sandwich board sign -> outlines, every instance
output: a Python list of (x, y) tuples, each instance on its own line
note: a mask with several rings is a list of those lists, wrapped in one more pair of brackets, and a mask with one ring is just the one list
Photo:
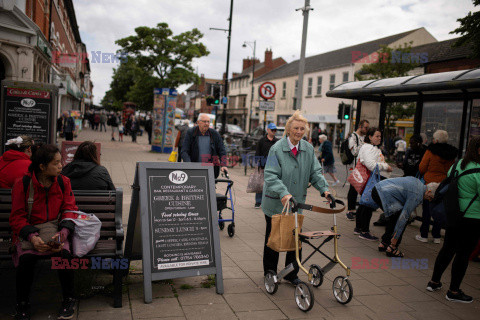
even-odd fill
[(213, 167), (195, 163), (143, 162), (137, 162), (130, 210), (125, 248), (125, 257), (131, 260), (142, 260), (144, 280), (144, 300), (146, 304), (152, 302), (152, 281), (215, 274), (216, 278), (216, 290), (217, 294), (223, 294), (223, 280), (219, 239), (215, 186)]

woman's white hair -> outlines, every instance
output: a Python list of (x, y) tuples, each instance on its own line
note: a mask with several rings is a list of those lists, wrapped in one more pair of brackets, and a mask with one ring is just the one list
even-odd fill
[(297, 121), (304, 122), (305, 124), (305, 134), (307, 137), (309, 133), (309, 129), (308, 120), (301, 114), (302, 113), (298, 110), (294, 112), (294, 113), (287, 121), (285, 127), (284, 136), (288, 136), (291, 128), (292, 124), (293, 121)]
[(327, 136), (323, 134), (322, 133), (319, 137), (319, 140), (322, 141), (326, 141), (327, 140)]
[(447, 143), (448, 141), (448, 135), (447, 131), (443, 130), (438, 130), (433, 134), (433, 138), (438, 142), (436, 143)]
[(439, 185), (439, 183), (432, 182), (426, 185), (427, 191), (430, 191), (432, 195), (434, 195)]

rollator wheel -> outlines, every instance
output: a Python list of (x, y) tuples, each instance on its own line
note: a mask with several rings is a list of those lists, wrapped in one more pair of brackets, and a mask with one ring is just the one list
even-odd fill
[(334, 279), (332, 287), (333, 291), (333, 293), (337, 301), (342, 304), (346, 304), (351, 301), (351, 300), (353, 296), (353, 288), (350, 281), (346, 278), (341, 276), (339, 276)]
[[(219, 225), (219, 229), (222, 230), (224, 229), (225, 225), (225, 224), (223, 221), (218, 223)], [(218, 218), (219, 216), (219, 219), (223, 219), (222, 216), (222, 215), (220, 211)]]
[(276, 274), (275, 272), (270, 270), (271, 271), (268, 271), (264, 278), (264, 282), (265, 288), (268, 294), (274, 295), (278, 288), (278, 284), (275, 282), (274, 277)]
[(227, 229), (229, 237), (233, 237), (235, 233), (235, 226), (232, 224), (231, 223), (228, 227), (228, 231)]
[(296, 285), (295, 290), (295, 301), (299, 309), (305, 312), (311, 310), (314, 304), (314, 296), (313, 292), (310, 288), (307, 283), (301, 281)]
[(319, 266), (315, 264), (313, 264), (310, 266), (309, 273), (314, 275), (311, 282), (309, 283), (313, 285), (311, 286), (317, 287), (321, 286), (323, 284), (324, 278), (323, 272)]

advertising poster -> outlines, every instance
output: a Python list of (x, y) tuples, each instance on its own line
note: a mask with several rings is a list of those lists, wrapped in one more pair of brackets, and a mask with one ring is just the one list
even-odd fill
[(3, 123), (4, 123), (3, 134), (4, 144), (6, 140), (17, 137), (20, 135), (28, 135), (34, 139), (36, 143), (50, 143), (50, 131), (52, 130), (50, 121), (52, 106), (52, 95), (51, 91), (18, 88), (10, 87), (4, 87), (4, 103), (5, 109)]
[(175, 127), (175, 123), (174, 118), (175, 120), (176, 101), (176, 98), (177, 97), (173, 96), (166, 97), (167, 102), (166, 115), (166, 126), (165, 124), (166, 129), (164, 145), (163, 146), (164, 152), (170, 152), (173, 150), (175, 138), (174, 135)]
[(163, 134), (163, 126), (164, 128), (163, 122), (165, 106), (165, 97), (161, 93), (155, 92), (154, 95), (153, 130), (153, 136), (152, 145), (154, 145), (161, 148), (162, 144)]
[(152, 151), (165, 153), (169, 153), (173, 150), (175, 138), (174, 134), (175, 128), (175, 115), (177, 91), (173, 89), (163, 88), (156, 88), (154, 91), (153, 136), (152, 147)]

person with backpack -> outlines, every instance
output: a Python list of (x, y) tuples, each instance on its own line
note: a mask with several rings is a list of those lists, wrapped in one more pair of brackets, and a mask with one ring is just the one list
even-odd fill
[[(75, 218), (75, 214), (69, 211), (78, 211), (71, 187), (70, 180), (60, 174), (62, 168), (60, 150), (54, 145), (41, 145), (33, 155), (29, 171), (22, 179), (17, 180), (12, 189), (12, 208), (9, 220), (12, 231), (13, 252), (12, 257), (16, 270), (16, 311), (15, 320), (30, 320), (30, 309), (29, 300), (31, 288), (34, 280), (34, 266), (41, 256), (60, 256), (66, 259), (71, 258), (70, 247), (68, 236), (73, 233), (75, 225), (71, 220), (63, 220), (67, 218)], [(58, 319), (69, 319), (73, 317), (76, 301), (74, 297), (74, 269), (58, 269), (58, 275), (62, 289), (63, 301), (59, 312)]]
[[(473, 136), (469, 141), (464, 158), (451, 167), (447, 179), (450, 183), (446, 192), (444, 201), (447, 218), (445, 237), (443, 245), (437, 256), (432, 277), (426, 289), (432, 292), (442, 289), (441, 277), (452, 260), (451, 277), (450, 287), (445, 297), (449, 301), (456, 302), (471, 303), (473, 298), (463, 293), (460, 286), (467, 270), (470, 257), (480, 239), (480, 200), (479, 196), (480, 184), (480, 136)], [(438, 190), (442, 189), (443, 181)]]
[(107, 118), (107, 114), (106, 116), (105, 111), (102, 111), (102, 112), (100, 116), (100, 130), (101, 132), (103, 127), (104, 131), (105, 132), (107, 131), (106, 126), (107, 120), (108, 122)]
[[(358, 129), (350, 135), (350, 136), (342, 145), (342, 149), (346, 151), (344, 151), (345, 157), (341, 156), (343, 164), (348, 165), (352, 164), (356, 165), (358, 154), (360, 149), (364, 143), (365, 136), (369, 129), (369, 125), (370, 125), (368, 120), (362, 120), (359, 124)], [(354, 187), (350, 185), (347, 197), (348, 205), (348, 210), (346, 214), (346, 218), (351, 221), (355, 221), (356, 210), (357, 196), (358, 194)], [(345, 148), (345, 144), (347, 144), (348, 148)]]
[(22, 135), (16, 138), (7, 140), (6, 145), (7, 150), (0, 158), (0, 188), (6, 188), (11, 189), (17, 179), (21, 178), (25, 174), (26, 174), (31, 163), (30, 159), (34, 151), (34, 141), (31, 137)]
[[(422, 174), (426, 184), (433, 182), (441, 183), (447, 176), (447, 173), (449, 169), (454, 163), (458, 153), (458, 149), (447, 143), (448, 139), (448, 133), (443, 130), (437, 130), (433, 135), (432, 143), (428, 147), (419, 165), (419, 172)], [(420, 234), (415, 237), (416, 240), (424, 243), (428, 242), (428, 236), (430, 227), (431, 217), (430, 202), (425, 200), (423, 204), (422, 223), (420, 229)], [(441, 234), (440, 236), (441, 225), (439, 221), (434, 218), (432, 229), (433, 242), (436, 244), (441, 244)]]
[(112, 111), (107, 123), (111, 128), (112, 134), (111, 141), (115, 141), (115, 132), (119, 133), (119, 122), (120, 124), (119, 116), (116, 115), (115, 112)]

